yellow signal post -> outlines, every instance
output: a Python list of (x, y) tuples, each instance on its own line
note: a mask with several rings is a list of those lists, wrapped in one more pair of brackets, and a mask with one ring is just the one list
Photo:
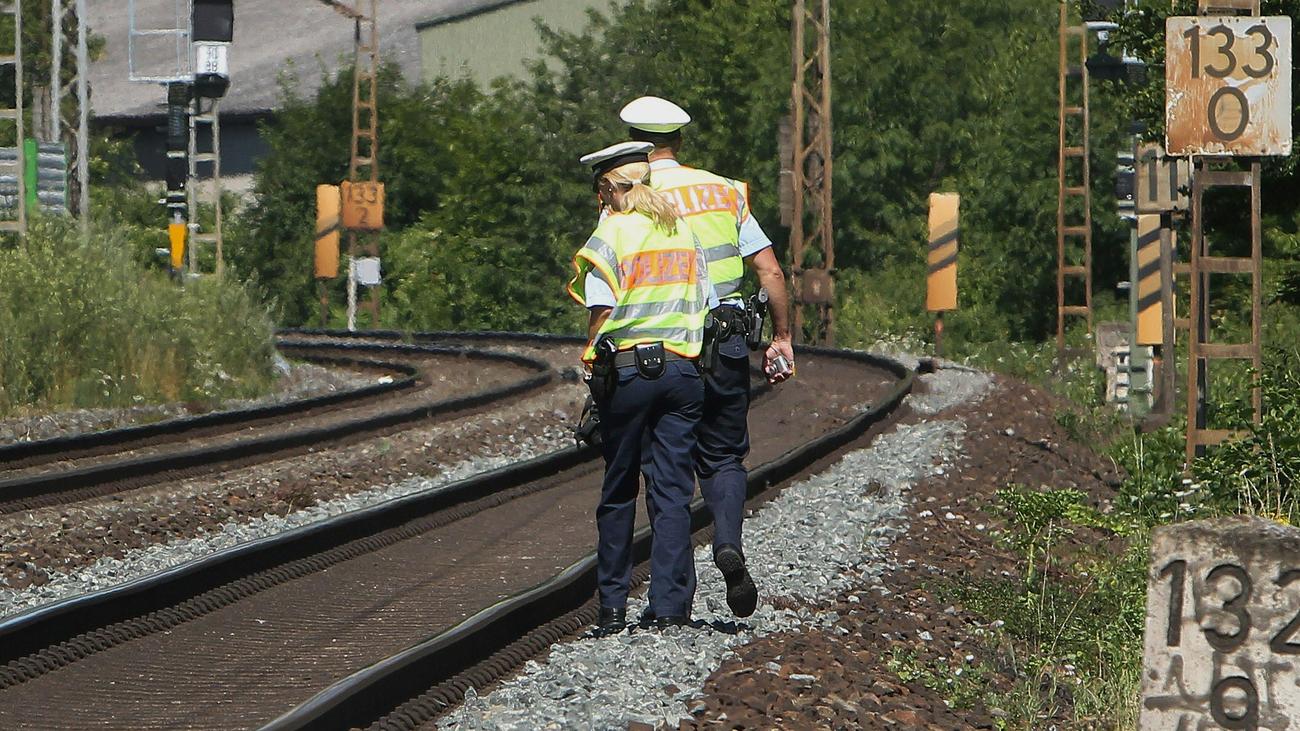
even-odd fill
[(326, 280), (337, 278), (339, 272), (341, 217), (341, 199), (340, 186), (323, 184), (316, 187), (317, 212), (314, 255), (314, 273), (318, 283), (318, 293), (320, 300), (320, 321), (322, 328), (328, 324), (329, 296)]
[(1136, 315), (1137, 345), (1163, 345), (1163, 282), (1161, 262), (1161, 245), (1162, 223), (1160, 214), (1140, 214), (1137, 223), (1137, 242)]
[(341, 202), (339, 185), (318, 185), (316, 191), (317, 209), (314, 269), (316, 279), (332, 279), (338, 276), (340, 252), (340, 210)]
[(169, 224), (168, 229), (170, 247), (170, 263), (173, 274), (180, 273), (183, 264), (185, 251), (187, 231), (187, 224), (180, 220), (176, 220)]
[(935, 328), (935, 345), (936, 355), (942, 355), (943, 312), (957, 309), (957, 265), (959, 230), (959, 215), (960, 195), (956, 193), (932, 193), (929, 199), (929, 235), (926, 306), (928, 311), (936, 313)]

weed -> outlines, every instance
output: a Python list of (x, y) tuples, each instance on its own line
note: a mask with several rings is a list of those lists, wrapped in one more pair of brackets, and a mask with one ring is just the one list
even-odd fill
[(918, 682), (941, 695), (950, 708), (965, 709), (973, 707), (983, 700), (992, 674), (991, 668), (980, 662), (963, 658), (939, 658), (923, 659), (912, 650), (893, 647), (885, 655), (885, 667), (905, 683)]
[(949, 586), (947, 591), (971, 610), (996, 621), (1000, 631), (992, 644), (1005, 673), (1012, 678), (1012, 689), (988, 698), (988, 705), (999, 709), (1005, 729), (1039, 729), (1044, 718), (1079, 720), (1100, 714), (1113, 721), (1136, 713), (1131, 683), (1139, 670), (1144, 616), (1145, 536), (1143, 525), (1126, 517), (1103, 514), (1087, 505), (1085, 494), (1077, 490), (1033, 490), (1015, 486), (998, 492), (996, 508), (1007, 525), (997, 538), (1021, 560), (1020, 576), (980, 583)]
[(1239, 415), (1233, 426), (1242, 431), (1246, 436), (1220, 445), (1193, 465), (1197, 486), (1204, 490), (1207, 504), (1220, 512), (1256, 515), (1295, 524), (1300, 516), (1300, 496), (1295, 487), (1300, 474), (1300, 404), (1295, 397), (1300, 390), (1300, 355), (1292, 351), (1280, 351), (1274, 354), (1260, 379), (1263, 400), (1268, 407), (1258, 424), (1253, 424), (1245, 414)]
[(29, 410), (132, 405), (153, 402), (213, 403), (223, 398), (255, 396), (265, 391), (272, 379), (272, 328), (266, 311), (242, 284), (208, 277), (180, 286), (159, 272), (145, 270), (133, 259), (117, 228), (97, 224), (90, 239), (83, 243), (74, 224), (65, 219), (36, 219), (21, 246), (0, 251), (0, 332), (4, 332), (4, 347), (0, 351), (0, 415)]

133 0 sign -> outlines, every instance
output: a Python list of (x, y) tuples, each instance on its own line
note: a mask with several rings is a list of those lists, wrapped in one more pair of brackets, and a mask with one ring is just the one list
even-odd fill
[(1170, 155), (1234, 155), (1255, 156), (1291, 154), (1291, 19), (1287, 17), (1237, 17), (1172, 17), (1167, 19), (1166, 77), (1167, 87), (1167, 148)]

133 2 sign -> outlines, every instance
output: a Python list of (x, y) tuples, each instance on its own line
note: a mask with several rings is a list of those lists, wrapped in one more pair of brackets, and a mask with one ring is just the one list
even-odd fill
[(344, 228), (352, 230), (375, 231), (384, 229), (384, 184), (377, 182), (357, 182), (343, 181), (341, 185), (342, 209), (342, 224)]
[(1170, 155), (1230, 155), (1253, 156), (1288, 155), (1291, 151), (1291, 19), (1287, 17), (1170, 17), (1166, 26), (1166, 147)]

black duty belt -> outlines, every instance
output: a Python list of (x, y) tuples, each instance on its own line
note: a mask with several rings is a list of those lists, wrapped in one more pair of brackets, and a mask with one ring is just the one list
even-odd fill
[(712, 311), (713, 316), (720, 324), (725, 322), (725, 332), (724, 337), (729, 337), (736, 334), (747, 335), (748, 323), (744, 311), (731, 305), (721, 305)]
[[(614, 363), (616, 368), (636, 365), (636, 360), (635, 351), (631, 350), (619, 351), (615, 356)], [(695, 358), (686, 358), (670, 351), (664, 350), (664, 362), (681, 361), (687, 361), (694, 362)]]

